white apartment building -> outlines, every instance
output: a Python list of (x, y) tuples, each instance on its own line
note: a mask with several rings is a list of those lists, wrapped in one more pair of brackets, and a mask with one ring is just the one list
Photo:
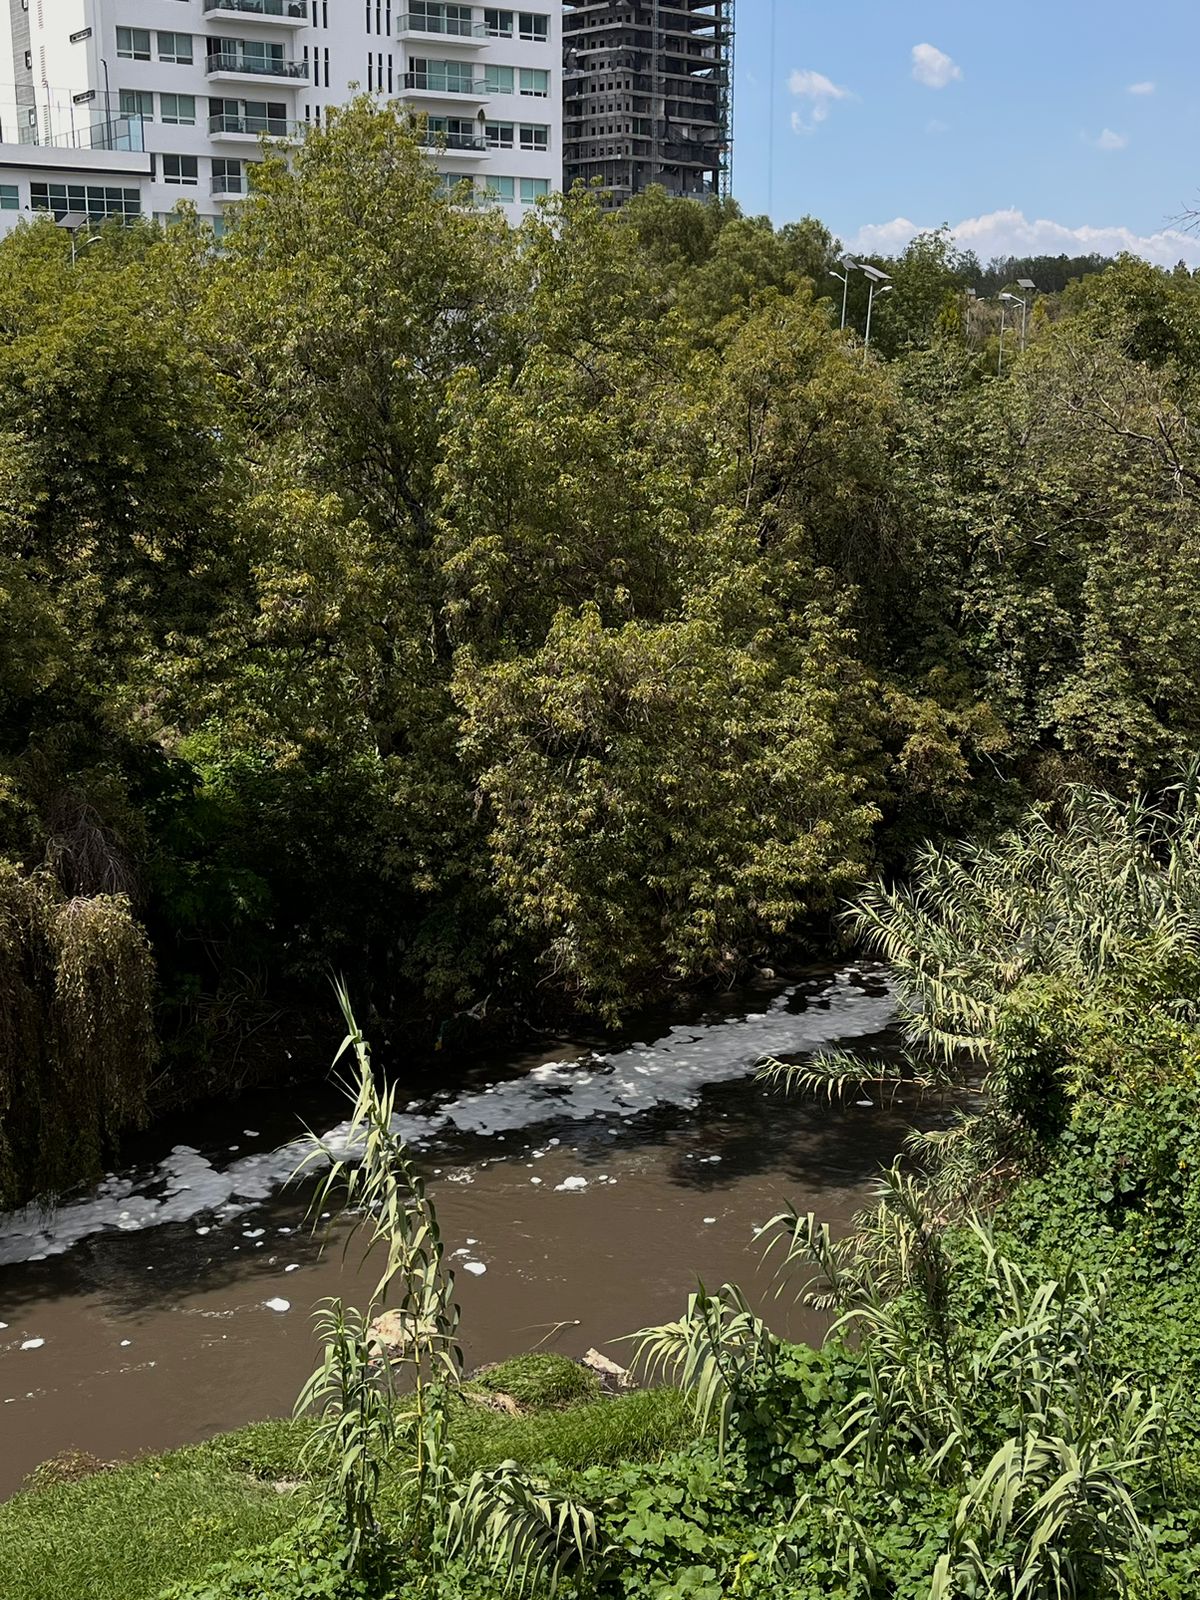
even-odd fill
[(247, 193), (247, 166), (260, 157), (260, 137), (293, 138), (304, 123), (316, 123), (358, 88), (384, 101), (397, 100), (424, 121), (430, 155), (448, 188), (470, 178), (481, 201), (498, 205), (514, 223), (540, 197), (562, 186), (561, 7), (553, 0), (515, 0), (511, 8), (452, 3), (447, 0), (0, 0), (0, 233), (32, 210), (96, 217), (139, 213), (164, 217), (185, 198), (220, 231), (226, 212)]

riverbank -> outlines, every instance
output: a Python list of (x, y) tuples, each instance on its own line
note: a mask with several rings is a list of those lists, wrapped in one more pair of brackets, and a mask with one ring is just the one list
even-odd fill
[[(685, 1020), (662, 1018), (643, 1035), (598, 1053), (585, 1041), (481, 1061), (429, 1100), (404, 1103), (404, 1129), (438, 1210), (463, 1312), (462, 1336), (469, 1367), (496, 1361), (536, 1343), (574, 1357), (678, 1311), (697, 1282), (740, 1281), (756, 1305), (772, 1306), (772, 1274), (761, 1266), (756, 1230), (788, 1200), (817, 1211), (843, 1232), (868, 1198), (875, 1175), (901, 1149), (917, 1108), (856, 1094), (845, 1106), (781, 1099), (753, 1079), (765, 1053), (801, 1060), (826, 1044), (869, 1050), (888, 1043), (892, 1003), (880, 971), (869, 967), (733, 996)], [(74, 1448), (106, 1458), (185, 1445), (264, 1417), (287, 1414), (316, 1357), (310, 1309), (328, 1295), (361, 1303), (371, 1284), (342, 1259), (341, 1234), (314, 1237), (304, 1221), (308, 1192), (280, 1186), (300, 1156), (294, 1144), (305, 1125), (331, 1133), (346, 1114), (341, 1091), (318, 1083), (302, 1098), (260, 1092), (163, 1131), (169, 1145), (51, 1216), (9, 1217), (0, 1227), (0, 1499), (44, 1458)], [(794, 1339), (820, 1339), (827, 1321), (801, 1305), (770, 1312)], [(951, 1113), (930, 1105), (919, 1113), (924, 1126)], [(391, 1075), (398, 1064), (381, 1050), (378, 1063)]]
[[(0, 1594), (11, 1600), (153, 1600), (167, 1585), (200, 1578), (208, 1567), (296, 1528), (314, 1509), (313, 1483), (300, 1453), (310, 1430), (307, 1423), (281, 1420), (254, 1424), (199, 1445), (106, 1468), (96, 1460), (64, 1458), (35, 1474), (30, 1486), (0, 1507)], [(552, 1460), (568, 1471), (599, 1463), (650, 1459), (685, 1440), (690, 1432), (688, 1407), (674, 1390), (638, 1391), (567, 1408), (533, 1403), (529, 1415), (513, 1417), (467, 1401), (454, 1409), (452, 1436), (460, 1469), (468, 1471), (512, 1459), (527, 1467)], [(102, 1468), (76, 1481), (54, 1481), (91, 1468)], [(386, 1514), (388, 1484), (382, 1502)]]

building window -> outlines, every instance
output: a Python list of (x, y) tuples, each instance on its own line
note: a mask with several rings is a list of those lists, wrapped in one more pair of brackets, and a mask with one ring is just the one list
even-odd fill
[[(286, 136), (288, 129), (287, 105), (281, 102), (220, 98), (209, 98), (209, 128), (211, 133), (238, 133)], [(312, 121), (312, 106), (305, 106), (306, 120)]]
[(20, 209), (18, 185), (0, 184), (0, 210), (16, 210)]
[(536, 42), (548, 42), (549, 16), (542, 14), (519, 12), (518, 16), (519, 22), (519, 36), (521, 40)]
[(489, 199), (502, 203), (512, 203), (515, 198), (515, 179), (510, 176), (488, 175), (484, 181), (484, 190)]
[(163, 154), (162, 159), (163, 181), (168, 184), (194, 186), (198, 185), (198, 159), (193, 156)]
[(513, 12), (509, 10), (501, 10), (490, 8), (484, 8), (484, 26), (485, 34), (490, 37), (498, 37), (511, 38), (513, 34)]
[(549, 98), (549, 71), (545, 69), (520, 68), (520, 94), (526, 96)]
[(191, 126), (196, 122), (196, 104), (195, 97), (190, 95), (162, 93), (160, 97), (160, 108), (161, 120), (166, 124)]
[(525, 204), (533, 204), (537, 199), (547, 196), (549, 192), (549, 180), (544, 178), (520, 178), (520, 201)]
[(119, 93), (119, 115), (124, 118), (140, 118), (144, 120), (154, 120), (154, 98), (152, 92), (121, 89)]
[(489, 63), (484, 65), (484, 86), (487, 94), (512, 94), (514, 90), (514, 68), (507, 66)]
[(473, 119), (435, 116), (427, 118), (424, 143), (437, 147), (443, 145), (449, 149), (480, 149), (482, 145)]
[(246, 192), (246, 184), (241, 159), (213, 158), (211, 164), (211, 191), (214, 196), (240, 195)]
[(33, 182), (30, 186), (30, 203), (33, 210), (53, 213), (57, 220), (72, 212), (82, 212), (91, 220), (138, 217), (141, 210), (140, 190), (97, 185)]
[(444, 3), (440, 0), (410, 0), (408, 8), (408, 27), (420, 31), (469, 37), (472, 32), (472, 12), (470, 6)]
[(160, 62), (176, 64), (193, 64), (193, 39), (191, 33), (171, 32), (159, 30), (157, 35), (158, 49), (158, 58)]
[(512, 148), (514, 144), (514, 124), (488, 121), (485, 125), (484, 135), (488, 148)]
[[(407, 75), (406, 87), (445, 93), (458, 93), (471, 94), (477, 92), (473, 64), (468, 62), (437, 60), (413, 57), (410, 62), (411, 70)], [(511, 87), (512, 68), (503, 69), (508, 72)]]
[(117, 54), (119, 58), (146, 61), (151, 61), (151, 51), (150, 30), (141, 28), (118, 27), (116, 31), (117, 35)]
[(542, 152), (548, 151), (549, 145), (549, 128), (545, 125), (536, 125), (522, 124), (520, 128), (520, 148), (525, 151)]

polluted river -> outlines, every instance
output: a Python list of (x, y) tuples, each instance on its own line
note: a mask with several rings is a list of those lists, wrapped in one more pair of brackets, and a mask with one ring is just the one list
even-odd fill
[[(892, 1044), (893, 1006), (882, 969), (825, 971), (725, 1001), (608, 1049), (556, 1046), (480, 1066), (427, 1101), (410, 1101), (398, 1117), (436, 1203), (461, 1305), (463, 1350), (469, 1368), (537, 1347), (577, 1356), (593, 1346), (620, 1362), (629, 1358), (622, 1334), (678, 1315), (695, 1283), (738, 1282), (780, 1332), (819, 1338), (822, 1323), (789, 1295), (777, 1300), (756, 1229), (789, 1203), (843, 1228), (868, 1197), (876, 1172), (900, 1151), (915, 1108), (864, 1094), (835, 1107), (782, 1097), (754, 1080), (765, 1055), (795, 1060), (835, 1044), (868, 1051)], [(257, 1418), (287, 1414), (316, 1357), (310, 1311), (327, 1294), (364, 1302), (373, 1278), (342, 1254), (339, 1234), (304, 1226), (308, 1195), (286, 1181), (305, 1151), (305, 1125), (335, 1138), (345, 1104), (328, 1084), (303, 1094), (254, 1093), (173, 1129), (157, 1156), (50, 1211), (0, 1215), (0, 1497), (11, 1494), (38, 1462), (70, 1448), (112, 1459), (196, 1441)]]

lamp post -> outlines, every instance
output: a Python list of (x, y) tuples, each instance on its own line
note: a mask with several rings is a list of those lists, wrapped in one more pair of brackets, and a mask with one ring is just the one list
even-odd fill
[(863, 365), (865, 369), (869, 350), (873, 305), (875, 296), (890, 293), (893, 287), (889, 280), (889, 275), (866, 263), (860, 263), (860, 268), (869, 279), (869, 293), (863, 352)]
[[(87, 226), (89, 219), (86, 213), (80, 212), (66, 212), (61, 216), (55, 218), (55, 225), (67, 232), (70, 240), (72, 266), (76, 263), (77, 255), (77, 235)], [(83, 248), (92, 241), (88, 237), (79, 248)]]
[[(1018, 287), (1028, 296), (1036, 292), (1036, 286), (1033, 280), (1029, 278), (1021, 278), (1017, 280)], [(1024, 352), (1026, 340), (1026, 317), (1027, 301), (1022, 299), (1022, 308), (1021, 348)]]
[(966, 307), (965, 326), (966, 340), (969, 345), (971, 334), (971, 313), (977, 299), (977, 291), (973, 288), (965, 289)]
[(859, 264), (849, 255), (844, 254), (838, 258), (844, 270), (840, 273), (832, 269), (832, 276), (843, 283), (843, 297), (840, 326), (844, 330), (846, 324), (847, 312), (849, 271), (858, 269)]

